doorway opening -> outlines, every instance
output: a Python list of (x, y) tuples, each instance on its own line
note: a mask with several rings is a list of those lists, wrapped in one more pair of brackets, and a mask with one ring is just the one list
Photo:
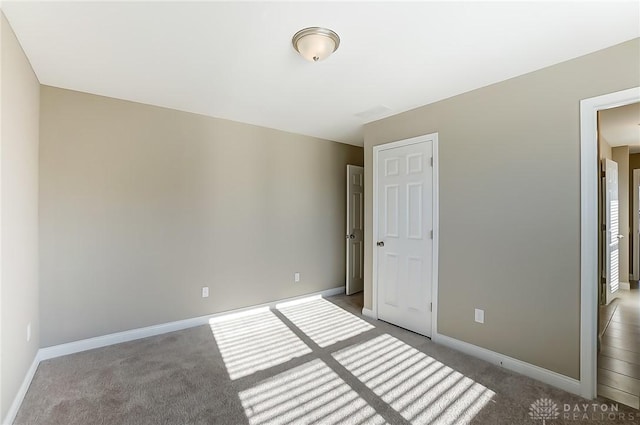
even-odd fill
[(598, 139), (598, 156), (601, 171), (599, 183), (600, 187), (598, 200), (600, 237), (599, 241), (598, 334), (597, 377), (597, 395), (640, 409), (640, 295), (637, 284), (638, 262), (638, 217), (640, 210), (638, 206), (640, 170), (640, 102), (598, 111), (597, 129)]
[(599, 225), (599, 216), (601, 211), (598, 207), (600, 166), (598, 147), (598, 112), (640, 102), (640, 87), (633, 88), (588, 99), (582, 100), (580, 104), (580, 146), (581, 200), (580, 229), (581, 233), (580, 244), (581, 313), (580, 348), (580, 376), (581, 396), (591, 399), (596, 397), (598, 390), (598, 322), (599, 292), (601, 288), (601, 274), (598, 267), (600, 256), (599, 245), (602, 229)]

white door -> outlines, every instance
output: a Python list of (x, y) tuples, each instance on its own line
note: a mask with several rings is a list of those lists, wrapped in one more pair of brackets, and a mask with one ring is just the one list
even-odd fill
[(359, 292), (363, 290), (363, 275), (364, 267), (363, 263), (364, 253), (364, 227), (363, 223), (364, 219), (364, 168), (359, 166), (347, 165), (347, 218), (346, 241), (346, 294), (349, 295)]
[(605, 158), (605, 225), (606, 229), (605, 236), (605, 262), (606, 288), (606, 304), (616, 297), (619, 286), (619, 244), (620, 240), (623, 236), (619, 234), (619, 212), (618, 189), (618, 168), (617, 163)]
[(424, 335), (431, 336), (431, 313), (433, 269), (433, 234), (434, 176), (432, 163), (433, 151), (433, 138), (419, 142), (378, 151), (376, 168), (377, 190), (377, 239), (376, 243), (377, 257), (377, 306), (378, 318)]

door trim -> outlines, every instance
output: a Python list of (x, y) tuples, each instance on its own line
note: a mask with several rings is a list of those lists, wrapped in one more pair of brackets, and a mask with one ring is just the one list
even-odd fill
[(597, 328), (598, 305), (597, 299), (598, 291), (598, 190), (597, 190), (599, 163), (598, 158), (597, 111), (622, 106), (640, 101), (640, 86), (630, 89), (582, 100), (580, 102), (580, 250), (580, 294), (581, 298), (580, 309), (580, 381), (581, 395), (588, 399), (594, 399), (597, 394)]
[(430, 141), (433, 143), (433, 177), (432, 186), (433, 202), (432, 206), (433, 226), (432, 273), (432, 305), (431, 336), (437, 334), (438, 290), (438, 262), (439, 240), (439, 174), (438, 133), (429, 134), (384, 144), (373, 147), (373, 194), (372, 198), (373, 206), (373, 236), (371, 241), (369, 241), (373, 249), (372, 292), (372, 308), (370, 312), (370, 317), (378, 319), (378, 307), (377, 302), (378, 280), (377, 274), (378, 264), (378, 252), (376, 245), (376, 241), (378, 241), (378, 175), (377, 168), (379, 152), (389, 149)]

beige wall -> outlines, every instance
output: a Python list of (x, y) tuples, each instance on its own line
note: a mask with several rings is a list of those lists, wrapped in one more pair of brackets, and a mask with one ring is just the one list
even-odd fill
[(640, 153), (635, 153), (637, 154), (630, 154), (629, 157), (629, 175), (630, 173), (629, 180), (629, 187), (631, 187), (633, 183), (632, 178), (633, 180), (633, 173), (632, 171), (636, 169), (640, 169)]
[[(440, 162), (439, 333), (513, 357), (574, 378), (579, 378), (579, 241), (580, 206), (579, 201), (579, 101), (583, 99), (640, 85), (640, 43), (637, 39), (617, 46), (365, 125), (366, 234), (365, 273), (365, 306), (371, 308), (372, 232), (372, 146), (434, 132), (439, 132)], [(473, 323), (475, 307), (485, 309), (485, 325)]]
[[(41, 91), (40, 222), (42, 347), (99, 335), (248, 306), (344, 285), (345, 269), (344, 232), (345, 228), (346, 164), (362, 164), (362, 148), (199, 115), (43, 86)], [(210, 298), (203, 299), (200, 295), (202, 286), (210, 286)], [(293, 283), (294, 272), (301, 272), (301, 283)]]
[(629, 146), (612, 147), (612, 160), (618, 164), (618, 188), (619, 210), (619, 233), (625, 237), (619, 241), (619, 281), (629, 283), (629, 242), (630, 238), (629, 223)]
[[(0, 214), (2, 233), (0, 238), (1, 244), (1, 346), (0, 365), (1, 375), (0, 420), (5, 417), (32, 362), (39, 347), (38, 276), (38, 156), (39, 122), (39, 83), (11, 28), (4, 15), (0, 12), (1, 30), (1, 101), (0, 162), (1, 176), (0, 183), (1, 201)], [(31, 322), (31, 340), (27, 342), (27, 326)]]
[(599, 149), (599, 156), (600, 160), (605, 159), (611, 159), (612, 157), (612, 148), (608, 143), (604, 137), (600, 136), (598, 137)]

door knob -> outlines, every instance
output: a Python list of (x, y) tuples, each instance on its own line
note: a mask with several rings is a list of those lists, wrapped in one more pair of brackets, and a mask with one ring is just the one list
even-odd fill
[(384, 247), (384, 241), (378, 241), (377, 244), (378, 247)]

